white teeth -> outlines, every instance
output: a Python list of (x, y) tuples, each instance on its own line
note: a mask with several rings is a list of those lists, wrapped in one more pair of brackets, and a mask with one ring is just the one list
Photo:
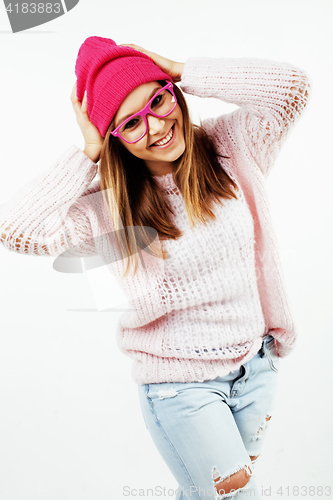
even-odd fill
[(173, 130), (171, 129), (169, 133), (165, 138), (165, 139), (162, 140), (158, 142), (155, 142), (154, 145), (160, 146), (165, 144), (168, 143), (171, 139), (173, 135)]

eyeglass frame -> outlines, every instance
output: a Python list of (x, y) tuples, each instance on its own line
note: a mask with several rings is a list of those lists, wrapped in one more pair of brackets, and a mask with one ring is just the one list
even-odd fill
[[(119, 125), (113, 131), (109, 131), (112, 136), (120, 138), (129, 144), (133, 144), (139, 141), (147, 134), (148, 130), (148, 124), (146, 116), (149, 114), (158, 118), (162, 118), (167, 116), (173, 112), (177, 105), (177, 99), (173, 89), (173, 83), (169, 80), (168, 83), (157, 92), (154, 95), (149, 101), (146, 106), (136, 113), (127, 118)], [(146, 127), (145, 131), (137, 140), (130, 142), (124, 139), (121, 135), (119, 131), (125, 122), (129, 121), (138, 116), (143, 118)], [(164, 90), (169, 90), (175, 99), (175, 103), (173, 107), (167, 114), (163, 115), (159, 115), (153, 112), (150, 108), (151, 104), (158, 94), (159, 94)]]

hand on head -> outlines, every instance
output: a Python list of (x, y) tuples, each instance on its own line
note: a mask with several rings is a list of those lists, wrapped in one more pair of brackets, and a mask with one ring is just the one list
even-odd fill
[(136, 50), (145, 54), (152, 58), (155, 63), (167, 74), (172, 78), (173, 82), (178, 82), (181, 80), (181, 76), (183, 71), (184, 64), (176, 62), (172, 60), (168, 59), (153, 52), (147, 50), (137, 45), (133, 44), (121, 44), (118, 46), (126, 46)]
[[(163, 57), (136, 45), (117, 45), (113, 40), (99, 37), (89, 37), (84, 41), (79, 50), (75, 68), (77, 80), (72, 92), (71, 99), (77, 121), (84, 137), (85, 143), (84, 151), (94, 162), (98, 161), (107, 130), (119, 107), (127, 96), (135, 89), (141, 85), (151, 82), (171, 79), (175, 82), (180, 81), (184, 65)], [(88, 97), (83, 94), (88, 90)]]
[(91, 122), (89, 119), (87, 111), (87, 94), (85, 93), (82, 103), (78, 100), (76, 93), (76, 84), (75, 82), (71, 95), (71, 100), (76, 117), (77, 122), (80, 128), (84, 138), (85, 143), (84, 152), (92, 161), (97, 162), (99, 159), (101, 150), (104, 140), (99, 131)]

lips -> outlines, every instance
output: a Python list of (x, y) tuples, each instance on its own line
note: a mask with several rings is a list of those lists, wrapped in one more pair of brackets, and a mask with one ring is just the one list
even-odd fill
[(173, 125), (167, 134), (162, 138), (152, 144), (151, 143), (151, 147), (163, 147), (168, 145), (173, 140), (174, 136), (174, 125)]

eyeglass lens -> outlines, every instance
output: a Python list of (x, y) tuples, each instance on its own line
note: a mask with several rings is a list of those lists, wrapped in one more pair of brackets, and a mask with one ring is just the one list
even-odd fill
[[(146, 125), (144, 119), (140, 116), (135, 116), (134, 118), (130, 118), (125, 122), (119, 130), (120, 136), (126, 141), (130, 142), (134, 142), (138, 140), (141, 136), (145, 135), (146, 131)], [(161, 117), (168, 114), (175, 106), (175, 100), (173, 94), (166, 89), (156, 94), (150, 106), (150, 111), (156, 115)]]

